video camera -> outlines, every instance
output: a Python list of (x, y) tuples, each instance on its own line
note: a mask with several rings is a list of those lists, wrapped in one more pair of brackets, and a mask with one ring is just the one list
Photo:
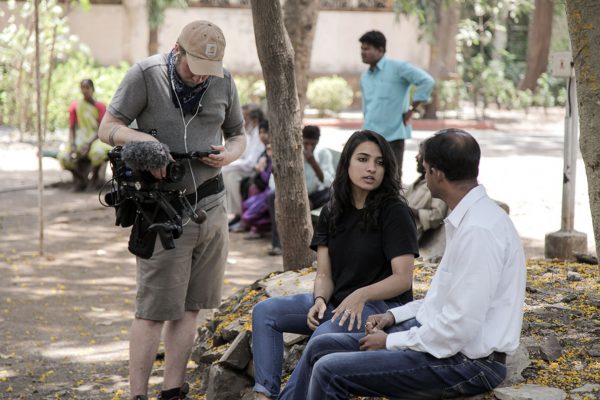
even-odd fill
[[(124, 146), (115, 146), (108, 154), (113, 177), (100, 192), (100, 203), (108, 207), (114, 207), (116, 211), (116, 225), (124, 227), (132, 226), (128, 249), (136, 256), (147, 259), (153, 255), (157, 234), (164, 249), (173, 249), (175, 245), (174, 240), (180, 237), (183, 231), (183, 216), (188, 217), (195, 223), (200, 224), (206, 219), (206, 212), (202, 210), (195, 210), (190, 203), (189, 195), (180, 190), (161, 190), (161, 182), (180, 182), (185, 174), (185, 167), (181, 161), (185, 159), (198, 159), (213, 154), (219, 154), (217, 150), (199, 151), (184, 153), (170, 152), (165, 144), (157, 142), (131, 142)], [(166, 166), (166, 178), (158, 181), (149, 171), (153, 169), (159, 169)]]

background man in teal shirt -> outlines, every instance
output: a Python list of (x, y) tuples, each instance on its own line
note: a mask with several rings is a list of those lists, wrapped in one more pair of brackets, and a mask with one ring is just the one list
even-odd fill
[[(402, 177), (402, 165), (404, 150), (404, 140), (410, 138), (412, 129), (409, 123), (413, 113), (420, 104), (429, 100), (434, 84), (433, 78), (426, 72), (405, 61), (390, 59), (384, 57), (386, 50), (386, 38), (380, 31), (369, 31), (360, 37), (362, 61), (371, 67), (362, 73), (360, 83), (361, 87), (364, 119), (364, 129), (372, 130), (384, 136), (392, 147), (397, 160), (399, 176)], [(411, 104), (409, 93), (410, 85), (415, 85), (416, 89)]]

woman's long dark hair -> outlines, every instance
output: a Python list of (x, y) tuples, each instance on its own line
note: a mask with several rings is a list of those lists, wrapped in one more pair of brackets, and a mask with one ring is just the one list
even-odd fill
[(333, 194), (329, 204), (330, 214), (329, 230), (333, 235), (336, 231), (336, 226), (343, 214), (353, 207), (352, 183), (348, 173), (349, 164), (356, 149), (361, 143), (369, 141), (374, 143), (381, 149), (384, 171), (383, 179), (380, 186), (368, 194), (365, 204), (365, 210), (361, 224), (361, 229), (379, 229), (379, 214), (385, 203), (391, 200), (405, 200), (401, 193), (401, 185), (396, 160), (389, 143), (378, 133), (368, 130), (355, 131), (345, 145), (342, 151), (332, 186)]

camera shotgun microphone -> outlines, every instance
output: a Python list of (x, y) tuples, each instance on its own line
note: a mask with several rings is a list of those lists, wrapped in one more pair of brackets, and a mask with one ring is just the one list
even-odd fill
[(159, 169), (166, 166), (171, 160), (169, 149), (167, 145), (163, 143), (152, 141), (133, 141), (123, 145), (121, 153), (121, 159), (125, 162), (127, 166), (134, 170), (145, 171)]

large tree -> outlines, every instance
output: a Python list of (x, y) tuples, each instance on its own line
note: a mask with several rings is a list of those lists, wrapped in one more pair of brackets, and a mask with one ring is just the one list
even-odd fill
[(174, 6), (183, 8), (188, 6), (186, 0), (146, 0), (147, 14), (149, 28), (148, 49), (148, 54), (151, 55), (158, 53), (158, 35), (160, 27), (164, 24), (164, 14), (167, 8)]
[(526, 89), (535, 90), (537, 85), (537, 81), (541, 74), (545, 72), (547, 68), (550, 48), (554, 7), (553, 0), (535, 0), (535, 7), (530, 22), (528, 31), (527, 52), (527, 61), (525, 75), (519, 85), (520, 89)]
[(313, 253), (308, 249), (312, 235), (312, 227), (308, 205), (308, 196), (304, 179), (301, 131), (301, 114), (296, 87), (294, 71), (294, 51), (285, 27), (280, 1), (266, 0), (252, 0), (251, 4), (256, 44), (265, 82), (271, 129), (272, 133), (273, 157), (276, 191), (276, 216), (283, 249), (283, 262), (284, 270), (302, 268), (311, 264), (314, 259)]
[(297, 92), (302, 116), (304, 110), (306, 105), (306, 93), (308, 85), (312, 49), (316, 28), (318, 13), (319, 0), (286, 0), (284, 4), (284, 23), (294, 51), (294, 60), (296, 84)]
[(596, 248), (596, 253), (600, 256), (600, 97), (600, 48), (598, 44), (600, 40), (600, 1), (596, 0), (566, 0), (567, 17), (577, 84), (577, 91), (580, 120), (580, 146), (586, 171), (588, 183), (588, 190)]

